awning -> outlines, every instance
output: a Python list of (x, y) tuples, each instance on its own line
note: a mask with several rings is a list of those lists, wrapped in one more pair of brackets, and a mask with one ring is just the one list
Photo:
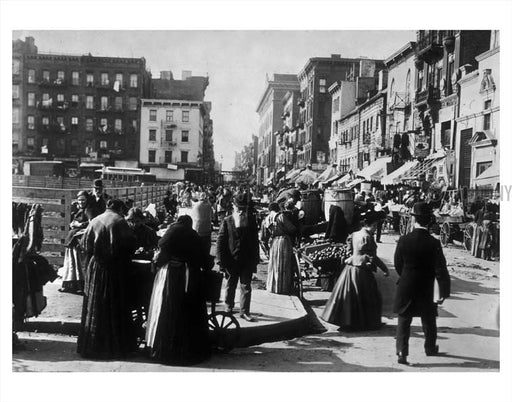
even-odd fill
[(350, 181), (352, 176), (351, 175), (350, 173), (347, 173), (333, 183), (339, 186), (340, 186)]
[(381, 179), (381, 184), (384, 185), (389, 185), (396, 184), (400, 182), (403, 175), (405, 174), (410, 170), (417, 166), (419, 162), (417, 161), (412, 161), (404, 163), (401, 167), (400, 167)]
[(356, 178), (356, 179), (347, 184), (347, 188), (352, 188), (361, 183), (365, 181), (365, 179), (360, 178)]
[(317, 180), (318, 174), (316, 173), (312, 170), (308, 168), (303, 171), (299, 173), (299, 174), (293, 181), (296, 183), (302, 183), (308, 185), (312, 184)]
[(329, 166), (317, 177), (316, 182), (323, 182), (328, 180), (333, 177), (337, 175), (337, 167), (335, 166)]
[(287, 175), (286, 173), (285, 179), (287, 180), (291, 180), (296, 177), (300, 173), (301, 169), (292, 169)]
[(350, 177), (350, 175), (349, 174), (339, 173), (331, 177), (327, 180), (323, 181), (322, 183), (330, 185), (333, 183), (343, 179), (343, 178), (347, 178), (344, 180), (347, 181)]
[(445, 154), (440, 156), (427, 158), (416, 166), (408, 171), (402, 178), (402, 180), (417, 180), (420, 175), (424, 174), (432, 168), (440, 159), (445, 158)]
[(356, 176), (362, 177), (367, 180), (379, 180), (385, 175), (387, 163), (391, 163), (391, 157), (385, 157), (374, 160), (370, 165), (366, 167), (356, 174)]
[(487, 185), (495, 186), (499, 182), (500, 178), (499, 170), (497, 164), (493, 163), (492, 165), (483, 172), (477, 177), (476, 177), (474, 181), (475, 185), (480, 186), (489, 186)]

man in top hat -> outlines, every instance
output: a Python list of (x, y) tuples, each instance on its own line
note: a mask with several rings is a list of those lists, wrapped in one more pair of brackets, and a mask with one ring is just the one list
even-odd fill
[(103, 183), (101, 179), (96, 179), (93, 183), (93, 188), (90, 195), (90, 199), (89, 204), (87, 208), (93, 218), (105, 212), (106, 208), (106, 202), (110, 197), (104, 191)]
[[(413, 207), (412, 214), (413, 228), (412, 232), (400, 238), (398, 242), (394, 257), (394, 265), (399, 277), (395, 300), (394, 310), (398, 315), (398, 322), (396, 336), (396, 351), (398, 358), (398, 363), (407, 365), (408, 347), (412, 317), (421, 317), (422, 326), (425, 337), (424, 349), (427, 356), (433, 356), (439, 354), (439, 348), (436, 344), (437, 334), (436, 320), (437, 308), (450, 294), (450, 278), (446, 266), (446, 262), (440, 242), (429, 234), (428, 227), (431, 217), (431, 211), (429, 205), (424, 202), (418, 202)], [(434, 283), (436, 279), (439, 286), (439, 299), (434, 302)]]
[(251, 213), (249, 193), (238, 193), (233, 202), (233, 213), (227, 216), (221, 223), (217, 240), (217, 256), (221, 269), (225, 271), (227, 282), (225, 303), (227, 312), (232, 313), (237, 285), (240, 281), (240, 317), (248, 321), (255, 321), (250, 314), (251, 288), (252, 275), (256, 272), (259, 256), (258, 228), (255, 216)]

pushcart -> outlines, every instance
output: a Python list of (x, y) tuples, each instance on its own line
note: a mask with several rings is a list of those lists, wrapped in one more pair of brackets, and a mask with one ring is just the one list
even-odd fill
[(216, 305), (220, 300), (223, 277), (223, 273), (216, 271), (209, 271), (205, 273), (205, 290), (207, 303), (210, 305), (210, 313), (208, 316), (208, 324), (210, 331), (210, 336), (214, 350), (225, 353), (230, 351), (237, 346), (240, 338), (240, 325), (237, 319), (231, 313), (216, 310)]
[(300, 293), (300, 297), (302, 297), (303, 286), (302, 281), (316, 278), (320, 283), (322, 290), (332, 290), (335, 281), (341, 272), (344, 266), (343, 262), (344, 258), (340, 256), (336, 257), (335, 256), (317, 259), (314, 255), (329, 249), (341, 250), (344, 246), (343, 244), (326, 242), (322, 243), (309, 245), (294, 249), (297, 265), (297, 287)]

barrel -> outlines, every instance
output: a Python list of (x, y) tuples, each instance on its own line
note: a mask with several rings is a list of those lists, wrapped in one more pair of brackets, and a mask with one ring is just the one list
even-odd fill
[(329, 212), (331, 205), (335, 205), (340, 207), (343, 211), (347, 223), (351, 224), (353, 220), (354, 211), (354, 207), (353, 192), (350, 190), (338, 188), (327, 188), (324, 193), (324, 211), (326, 220), (329, 220)]
[(302, 209), (304, 212), (304, 219), (303, 221), (305, 225), (314, 225), (321, 221), (322, 215), (322, 202), (321, 197), (318, 190), (305, 190), (301, 192), (301, 201)]

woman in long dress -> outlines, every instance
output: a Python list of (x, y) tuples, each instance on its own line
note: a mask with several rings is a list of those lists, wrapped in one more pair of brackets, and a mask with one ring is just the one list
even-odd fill
[(293, 289), (293, 271), (294, 267), (292, 238), (296, 235), (298, 228), (293, 223), (291, 215), (291, 210), (296, 203), (292, 200), (288, 200), (285, 205), (286, 210), (275, 215), (273, 225), (273, 237), (270, 249), (266, 290), (272, 293), (283, 294), (290, 294)]
[(387, 266), (376, 256), (377, 246), (373, 237), (377, 227), (377, 223), (381, 216), (377, 212), (370, 211), (363, 215), (363, 226), (361, 230), (352, 234), (353, 255), (346, 261), (346, 265), (335, 285), (321, 318), (330, 323), (354, 330), (366, 330), (377, 329), (381, 327), (382, 299), (374, 274), (377, 267), (383, 271), (385, 276), (389, 275)]
[(158, 269), (154, 283), (149, 310), (146, 333), (146, 344), (150, 351), (151, 357), (165, 364), (182, 365), (196, 364), (207, 359), (210, 355), (211, 351), (207, 318), (207, 310), (205, 294), (202, 284), (202, 275), (201, 270), (210, 270), (213, 266), (213, 259), (206, 251), (202, 244), (198, 234), (192, 228), (192, 220), (190, 216), (184, 215), (178, 218), (176, 224), (172, 224), (159, 242), (160, 251), (157, 260)]
[(66, 246), (64, 260), (64, 270), (62, 286), (59, 290), (61, 292), (83, 294), (84, 283), (83, 264), (82, 251), (79, 244), (82, 235), (89, 222), (92, 217), (87, 211), (88, 193), (85, 191), (80, 191), (77, 196), (76, 210), (72, 211), (70, 227), (66, 241)]
[(85, 278), (84, 295), (81, 324), (77, 345), (77, 350), (82, 357), (106, 359), (123, 357), (137, 349), (136, 336), (131, 316), (128, 289), (130, 259), (135, 249), (135, 238), (127, 223), (122, 215), (124, 204), (121, 200), (109, 199), (107, 203), (106, 211), (91, 220), (83, 237), (82, 242), (85, 253)]

